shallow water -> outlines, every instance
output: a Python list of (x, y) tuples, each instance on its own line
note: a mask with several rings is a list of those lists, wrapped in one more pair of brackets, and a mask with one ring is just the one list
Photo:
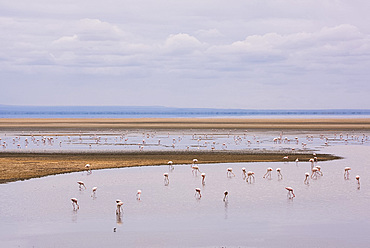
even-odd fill
[[(0, 247), (190, 247), (234, 247), (368, 247), (370, 239), (368, 232), (370, 228), (370, 182), (369, 161), (370, 147), (365, 145), (339, 145), (322, 147), (320, 152), (333, 153), (346, 159), (318, 163), (321, 167), (324, 175), (316, 180), (311, 180), (309, 186), (303, 183), (304, 173), (310, 171), (310, 162), (291, 163), (278, 162), (269, 163), (199, 164), (200, 170), (206, 173), (206, 184), (202, 186), (200, 175), (193, 175), (190, 165), (176, 165), (172, 172), (167, 165), (160, 166), (114, 169), (94, 171), (89, 175), (84, 172), (53, 176), (0, 185)], [(255, 172), (256, 180), (252, 185), (242, 179), (241, 167)], [(116, 198), (124, 202), (124, 210), (121, 219), (116, 216)], [(292, 200), (287, 198), (286, 186), (293, 186), (296, 197)], [(350, 180), (344, 180), (343, 172), (345, 166), (352, 166)], [(81, 209), (73, 211), (70, 197), (77, 197)], [(262, 179), (267, 167), (273, 167), (272, 179)], [(163, 173), (169, 172), (169, 186), (164, 186)], [(228, 178), (225, 171), (231, 166), (236, 176)], [(278, 181), (275, 169), (281, 167), (283, 180)], [(84, 180), (87, 190), (79, 190), (77, 181)], [(202, 198), (198, 199), (194, 196), (196, 187), (201, 188)], [(94, 185), (98, 187), (95, 198), (91, 197), (91, 189)], [(226, 189), (229, 193), (228, 202), (223, 202), (223, 193)], [(142, 190), (141, 201), (136, 200), (136, 193), (138, 189)], [(359, 189), (355, 177), (358, 173), (361, 177), (361, 186)], [(113, 232), (115, 226), (117, 231)]]
[[(263, 150), (275, 150), (279, 151), (284, 150), (319, 150), (324, 147), (342, 145), (370, 145), (370, 134), (367, 132), (343, 132), (345, 133), (330, 131), (326, 132), (318, 131), (282, 131), (270, 130), (266, 131), (250, 130), (203, 130), (163, 131), (149, 130), (145, 132), (132, 130), (119, 130), (121, 131), (99, 132), (87, 132), (83, 133), (77, 132), (42, 132), (0, 133), (0, 152), (62, 152), (71, 151), (78, 152), (131, 151), (182, 150), (198, 150), (202, 151), (219, 150), (252, 150), (256, 149)], [(274, 138), (279, 138), (275, 142)]]

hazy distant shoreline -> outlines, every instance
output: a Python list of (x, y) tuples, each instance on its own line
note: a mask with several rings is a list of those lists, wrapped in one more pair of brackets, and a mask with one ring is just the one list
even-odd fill
[(370, 117), (370, 110), (366, 109), (233, 109), (211, 108), (182, 108), (155, 106), (28, 106), (0, 105), (0, 118), (195, 118), (276, 118), (354, 118)]

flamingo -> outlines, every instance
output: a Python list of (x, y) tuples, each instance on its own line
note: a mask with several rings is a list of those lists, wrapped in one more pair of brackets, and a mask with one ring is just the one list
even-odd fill
[(117, 214), (121, 214), (123, 210), (123, 206), (122, 208), (123, 204), (123, 202), (119, 200), (116, 200), (116, 208), (117, 206), (116, 212)]
[(198, 162), (198, 159), (194, 158), (196, 159), (193, 159), (193, 164), (192, 162), (193, 165)]
[(197, 175), (198, 170), (200, 174), (202, 172), (200, 171), (198, 166), (196, 165), (192, 165), (192, 172), (193, 176), (195, 171), (195, 175)]
[(77, 210), (75, 208), (77, 205), (77, 209), (79, 209), (79, 206), (77, 198), (71, 198), (72, 203), (73, 207), (73, 210)]
[(164, 173), (163, 176), (164, 174), (164, 182), (166, 186), (169, 184), (169, 177), (168, 173)]
[(79, 189), (81, 190), (83, 186), (86, 190), (86, 187), (83, 181), (78, 181), (77, 183), (79, 184)]
[(206, 174), (205, 173), (201, 173), (202, 181), (203, 186), (205, 183)]
[(289, 158), (290, 157), (286, 156), (282, 158), (284, 159), (283, 160), (286, 162), (288, 162)]
[(286, 190), (288, 190), (287, 196), (289, 199), (293, 199), (295, 196), (294, 191), (293, 193), (293, 188), (291, 187), (285, 187)]
[(314, 159), (312, 157), (311, 159), (309, 159), (310, 164), (311, 162), (311, 168), (313, 168), (314, 164)]
[(199, 200), (201, 197), (201, 189), (200, 188), (196, 188), (195, 191), (195, 195), (193, 196), (198, 197)]
[(311, 177), (313, 179), (317, 179), (318, 174), (319, 176), (318, 172), (318, 168), (317, 167), (313, 167), (315, 168), (312, 168), (312, 172)]
[(92, 193), (91, 197), (95, 198), (96, 194), (97, 187), (93, 187), (92, 189)]
[(168, 161), (169, 169), (171, 170), (175, 169), (173, 167), (173, 161)]
[(295, 161), (296, 163), (297, 165), (299, 161), (299, 160), (297, 157)]
[(308, 185), (309, 183), (309, 177), (310, 175), (307, 171), (305, 174), (305, 178), (304, 183)]
[(138, 190), (136, 195), (136, 199), (139, 200), (141, 200), (141, 190)]
[(246, 174), (246, 169), (244, 166), (242, 169), (242, 178), (245, 179), (246, 179), (247, 175)]
[(255, 182), (255, 176), (254, 175), (255, 173), (251, 171), (248, 171), (247, 174), (246, 182), (247, 182), (251, 183), (252, 181), (252, 177)]
[(233, 170), (232, 168), (227, 168), (227, 177), (231, 177), (232, 174), (235, 178), (235, 173), (234, 175)]
[(345, 167), (344, 170), (344, 179), (348, 180), (349, 178), (349, 172), (351, 169), (351, 167)]
[(321, 170), (321, 167), (320, 166), (316, 166), (317, 170), (317, 173), (321, 176), (323, 176), (323, 174)]
[(223, 202), (228, 201), (228, 191), (225, 190), (224, 192), (224, 196), (223, 201), (225, 201)]
[(359, 186), (360, 184), (360, 176), (358, 175), (356, 175), (356, 179)]
[(281, 168), (277, 168), (276, 171), (277, 171), (278, 179), (281, 180), (283, 179), (283, 176), (281, 172)]
[(271, 179), (271, 173), (273, 169), (270, 167), (266, 169), (268, 170), (267, 171), (263, 177), (263, 178), (267, 178)]

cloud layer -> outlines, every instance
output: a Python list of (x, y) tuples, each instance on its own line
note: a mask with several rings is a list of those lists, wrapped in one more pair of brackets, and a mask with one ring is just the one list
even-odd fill
[[(37, 0), (30, 6), (19, 3), (1, 3), (0, 29), (3, 37), (0, 41), (0, 73), (2, 77), (2, 88), (8, 93), (2, 100), (2, 104), (69, 105), (157, 105), (184, 107), (268, 108), (370, 108), (365, 92), (370, 90), (368, 83), (370, 63), (370, 36), (366, 21), (369, 17), (363, 9), (369, 5), (360, 1), (348, 6), (346, 1), (334, 1), (331, 5), (317, 1), (304, 2), (294, 1), (233, 1), (228, 3), (209, 1), (160, 1), (155, 3), (151, 1), (106, 1), (104, 5), (99, 1), (63, 1), (52, 5), (47, 1)], [(21, 86), (27, 93), (13, 95)]]

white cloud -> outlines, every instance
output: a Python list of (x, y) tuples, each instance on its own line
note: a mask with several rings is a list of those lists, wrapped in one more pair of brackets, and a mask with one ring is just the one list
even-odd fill
[[(67, 77), (69, 82), (81, 83), (84, 79), (104, 92), (97, 79), (104, 81), (107, 77), (116, 88), (134, 81), (150, 86), (161, 84), (164, 88), (181, 91), (187, 83), (199, 88), (202, 95), (211, 84), (214, 96), (226, 92), (229, 85), (237, 88), (235, 94), (248, 90), (251, 98), (268, 88), (280, 93), (280, 88), (290, 91), (297, 85), (320, 86), (327, 90), (333, 85), (343, 87), (350, 82), (370, 89), (365, 83), (369, 77), (370, 57), (370, 29), (368, 25), (370, 17), (365, 10), (369, 4), (364, 2), (349, 3), (340, 0), (328, 3), (320, 1), (268, 0), (236, 1), (179, 1), (175, 2), (127, 1), (56, 1), (55, 5), (43, 0), (36, 0), (31, 4), (25, 4), (23, 0), (0, 3), (0, 75), (26, 82), (33, 82), (34, 87), (41, 89), (40, 78), (45, 78), (43, 85), (54, 82), (50, 78)], [(233, 102), (243, 102), (242, 95)]]
[(196, 38), (195, 37), (185, 33), (178, 33), (180, 34), (171, 35), (166, 39), (163, 47), (163, 51), (175, 54), (182, 54), (193, 53), (197, 51), (201, 50), (207, 45), (203, 43), (202, 43)]

